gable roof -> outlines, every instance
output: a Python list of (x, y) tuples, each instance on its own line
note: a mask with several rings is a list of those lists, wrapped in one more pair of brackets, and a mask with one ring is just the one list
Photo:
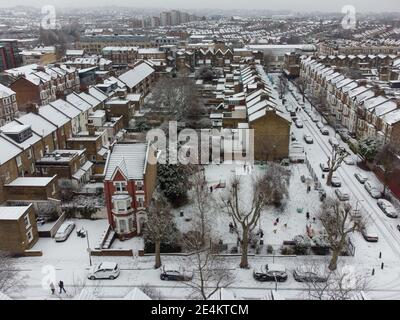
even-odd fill
[(146, 78), (155, 72), (155, 70), (145, 63), (141, 63), (132, 69), (128, 71), (121, 75), (118, 79), (124, 83), (127, 87), (132, 88), (134, 87)]
[(144, 143), (136, 143), (132, 144), (118, 144), (114, 145), (113, 149), (110, 153), (108, 157), (105, 169), (105, 180), (112, 180), (115, 173), (118, 170), (123, 174), (129, 179), (135, 180), (139, 180), (143, 179), (145, 168), (146, 170), (146, 165), (148, 148), (148, 144)]

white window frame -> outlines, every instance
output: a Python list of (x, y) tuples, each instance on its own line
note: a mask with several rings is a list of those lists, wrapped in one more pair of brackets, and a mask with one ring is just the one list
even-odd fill
[[(125, 192), (127, 192), (127, 182), (125, 181), (115, 181), (114, 183), (114, 187), (116, 191), (116, 192), (120, 193)], [(124, 188), (121, 187), (124, 186)], [(126, 190), (123, 190), (124, 189)]]
[(16, 159), (17, 166), (20, 167), (22, 166), (22, 161), (21, 156), (17, 156)]
[(34, 238), (33, 235), (32, 229), (30, 229), (26, 234), (28, 241), (28, 243), (32, 242)]

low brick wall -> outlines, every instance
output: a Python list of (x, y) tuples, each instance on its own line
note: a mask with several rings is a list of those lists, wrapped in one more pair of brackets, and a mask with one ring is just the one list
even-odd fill
[(23, 254), (24, 257), (39, 257), (43, 255), (42, 251), (40, 250), (27, 250), (29, 251), (25, 251)]
[(131, 249), (121, 250), (109, 249), (105, 249), (103, 250), (92, 250), (91, 252), (91, 256), (133, 256), (133, 252)]

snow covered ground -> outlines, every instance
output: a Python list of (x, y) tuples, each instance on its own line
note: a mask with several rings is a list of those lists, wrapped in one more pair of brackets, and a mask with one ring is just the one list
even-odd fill
[[(159, 277), (160, 271), (153, 269), (154, 257), (92, 257), (93, 264), (103, 261), (114, 261), (120, 264), (121, 275), (114, 281), (94, 281), (86, 280), (89, 263), (86, 239), (78, 238), (74, 232), (65, 243), (55, 243), (53, 239), (40, 239), (35, 248), (43, 251), (43, 257), (17, 258), (16, 263), (26, 281), (26, 285), (22, 290), (6, 293), (14, 299), (57, 299), (72, 298), (81, 292), (83, 287), (89, 288), (98, 298), (119, 299), (136, 287), (146, 284), (159, 290), (165, 299), (184, 299), (190, 292), (182, 283), (161, 281)], [(361, 207), (377, 230), (379, 238), (377, 243), (367, 243), (360, 234), (354, 234), (352, 238), (356, 248), (354, 257), (339, 257), (339, 267), (352, 266), (364, 274), (371, 275), (374, 268), (375, 275), (369, 277), (368, 295), (373, 299), (400, 299), (400, 232), (395, 228), (400, 221), (386, 217), (364, 188), (354, 177), (354, 173), (361, 172), (378, 185), (381, 185), (372, 172), (362, 171), (359, 167), (343, 164), (337, 173), (350, 195), (353, 206)], [(289, 166), (292, 172), (289, 189), (289, 202), (282, 212), (274, 208), (266, 208), (262, 213), (260, 225), (264, 232), (264, 243), (279, 248), (284, 240), (290, 240), (298, 234), (305, 234), (306, 212), (310, 212), (311, 219), (317, 213), (320, 203), (317, 192), (312, 188), (311, 192), (307, 193), (305, 184), (300, 181), (300, 175), (308, 176), (309, 172), (305, 164), (296, 164)], [(278, 284), (278, 291), (285, 299), (305, 299), (304, 285), (295, 281), (290, 274), (296, 267), (314, 260), (321, 264), (326, 262), (327, 257), (315, 256), (292, 257), (263, 255), (250, 255), (249, 262), (252, 267), (272, 262), (285, 264), (290, 277), (287, 282)], [(299, 111), (299, 118), (304, 122), (304, 128), (300, 129), (293, 125), (292, 130), (298, 141), (302, 142), (304, 133), (311, 135), (315, 141), (313, 145), (304, 145), (308, 160), (317, 175), (323, 174), (318, 165), (326, 161), (330, 152), (329, 137), (323, 136), (304, 111)], [(243, 270), (238, 267), (240, 256), (225, 257), (235, 277), (235, 281), (230, 288), (239, 298), (258, 299), (265, 297), (267, 289), (274, 289), (276, 284), (256, 282), (252, 276), (252, 270)], [(243, 181), (249, 198), (251, 197), (250, 184), (252, 177), (264, 169), (260, 166), (255, 166), (248, 174), (241, 163), (227, 165), (208, 165), (205, 172), (209, 186), (215, 186), (221, 182), (229, 182), (232, 176), (239, 175)], [(214, 189), (210, 199), (213, 209), (207, 212), (214, 237), (227, 243), (236, 244), (236, 235), (229, 233), (229, 225), (230, 219), (221, 207), (217, 205), (219, 199), (227, 189)], [(83, 227), (89, 231), (90, 247), (94, 247), (107, 225), (107, 220), (97, 220), (93, 221), (77, 220), (77, 228)], [(48, 268), (54, 268), (56, 281), (64, 280), (68, 295), (52, 296), (48, 287), (42, 287), (42, 281), (49, 276)], [(184, 232), (192, 229), (192, 221), (188, 221), (197, 211), (192, 203), (174, 212), (178, 226)], [(185, 264), (185, 257), (166, 255), (162, 257), (163, 264), (174, 263)], [(113, 248), (134, 248), (140, 245), (136, 241), (114, 242)], [(288, 102), (296, 106), (296, 100), (288, 93)], [(328, 193), (333, 193), (332, 187), (323, 186)], [(280, 221), (276, 228), (273, 223), (278, 216)], [(333, 129), (329, 127), (330, 137), (334, 135)], [(297, 208), (304, 208), (302, 213), (297, 213)], [(184, 217), (180, 216), (179, 211), (184, 210)], [(277, 103), (281, 103), (274, 91)], [(383, 261), (384, 269), (380, 268)], [(320, 230), (316, 224), (315, 229)]]

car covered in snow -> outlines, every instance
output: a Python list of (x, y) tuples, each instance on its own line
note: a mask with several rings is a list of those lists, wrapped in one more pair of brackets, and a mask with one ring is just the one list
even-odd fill
[(270, 282), (268, 281), (277, 282), (282, 282), (286, 281), (288, 277), (285, 266), (284, 265), (276, 264), (264, 264), (259, 267), (255, 269), (254, 268), (253, 275), (254, 279), (258, 281), (265, 282)]
[(193, 272), (185, 270), (182, 266), (176, 265), (165, 265), (167, 266), (162, 266), (160, 277), (161, 280), (168, 281), (190, 281), (193, 277)]
[(102, 262), (102, 263), (95, 265), (94, 266), (90, 268), (88, 275), (88, 279), (92, 280), (101, 279), (108, 279), (112, 280), (116, 279), (119, 275), (120, 274), (120, 270), (118, 264), (114, 262)]
[(330, 169), (327, 163), (320, 163), (320, 167), (323, 172), (329, 172)]
[(340, 178), (334, 175), (333, 177), (332, 175), (331, 183), (332, 187), (341, 187), (341, 183)]
[(320, 131), (322, 135), (329, 135), (329, 131), (326, 127), (322, 127), (321, 129), (320, 127)]
[(348, 156), (343, 159), (345, 160), (343, 160), (345, 164), (350, 165), (355, 165), (356, 161), (355, 161), (354, 157), (350, 156)]
[(313, 283), (320, 282), (326, 282), (327, 278), (319, 273), (313, 270), (309, 270), (308, 268), (300, 266), (296, 268), (293, 272), (293, 276), (296, 281), (301, 282), (315, 282)]
[(361, 233), (364, 239), (368, 242), (378, 242), (379, 237), (378, 236), (375, 227), (369, 223), (368, 223), (361, 229)]
[(355, 178), (362, 184), (363, 184), (368, 180), (367, 177), (364, 176), (360, 173), (354, 173)]
[(312, 121), (314, 122), (318, 122), (319, 120), (317, 116), (313, 113), (311, 113), (309, 114)]
[(349, 201), (350, 197), (349, 193), (345, 191), (342, 189), (335, 189), (335, 193), (339, 200), (342, 201)]
[(297, 128), (303, 128), (303, 122), (300, 120), (296, 120), (295, 124)]
[(322, 129), (324, 126), (324, 124), (320, 121), (319, 120), (316, 124), (316, 126), (319, 128), (317, 129)]
[(364, 187), (367, 191), (373, 198), (377, 199), (381, 198), (382, 194), (382, 193), (377, 187), (373, 185), (371, 181), (367, 181), (364, 183)]
[(55, 235), (54, 238), (56, 242), (62, 242), (68, 239), (68, 238), (75, 227), (75, 223), (71, 221), (66, 221), (68, 222), (65, 222), (60, 226)]
[(339, 146), (339, 142), (338, 141), (335, 137), (331, 137), (330, 139), (329, 137), (329, 143), (334, 147), (335, 147)]
[(312, 139), (311, 135), (307, 134), (304, 134), (303, 139), (304, 137), (304, 141), (308, 144), (313, 144), (313, 137)]
[(385, 199), (380, 199), (376, 202), (379, 207), (385, 214), (386, 215), (391, 218), (397, 218), (398, 216), (397, 210), (395, 208), (392, 203)]

